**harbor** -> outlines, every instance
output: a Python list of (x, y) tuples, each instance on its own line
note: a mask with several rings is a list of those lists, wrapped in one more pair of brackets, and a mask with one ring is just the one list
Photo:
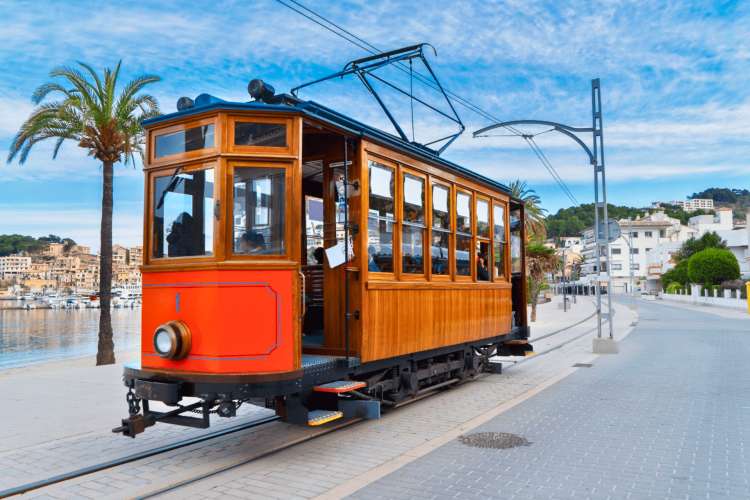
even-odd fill
[[(29, 310), (21, 308), (16, 305), (27, 301), (0, 300), (0, 371), (12, 368), (19, 368), (46, 362), (90, 356), (96, 353), (99, 316), (99, 310), (88, 308), (59, 308), (41, 307)], [(140, 345), (140, 308), (120, 308), (112, 309), (112, 319), (115, 344), (118, 350), (132, 350)]]

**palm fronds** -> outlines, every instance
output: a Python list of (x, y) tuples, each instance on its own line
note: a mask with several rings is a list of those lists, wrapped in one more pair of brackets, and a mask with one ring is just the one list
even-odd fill
[[(49, 74), (54, 80), (38, 87), (32, 95), (32, 102), (38, 106), (21, 126), (11, 144), (7, 162), (12, 162), (16, 157), (21, 164), (25, 163), (34, 144), (50, 139), (55, 140), (53, 155), (55, 159), (66, 139), (76, 141), (78, 145), (87, 149), (90, 155), (102, 161), (119, 162), (132, 160), (135, 153), (142, 154), (143, 135), (141, 126), (143, 119), (159, 115), (159, 105), (152, 95), (139, 93), (146, 85), (159, 81), (159, 77), (152, 75), (138, 76), (123, 87), (121, 93), (117, 94), (117, 82), (121, 66), (119, 62), (114, 69), (105, 69), (101, 77), (89, 64), (78, 62), (81, 69), (67, 66), (57, 67)], [(52, 95), (57, 96), (62, 100), (42, 103)]]

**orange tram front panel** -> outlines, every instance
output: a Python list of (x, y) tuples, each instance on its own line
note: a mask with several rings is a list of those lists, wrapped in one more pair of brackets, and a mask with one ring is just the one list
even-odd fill
[[(204, 270), (169, 272), (143, 272), (142, 353), (141, 367), (145, 368), (215, 374), (254, 374), (291, 372), (295, 370), (295, 331), (293, 321), (294, 273), (290, 270)], [(181, 321), (190, 329), (192, 347), (186, 357), (178, 360), (161, 358), (155, 351), (152, 337), (159, 326), (174, 320)]]

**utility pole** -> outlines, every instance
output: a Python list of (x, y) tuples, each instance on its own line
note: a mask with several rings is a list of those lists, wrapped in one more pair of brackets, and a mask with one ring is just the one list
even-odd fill
[[(597, 280), (595, 288), (597, 320), (597, 337), (593, 342), (594, 353), (617, 353), (617, 346), (613, 337), (610, 258), (609, 232), (606, 181), (603, 142), (603, 128), (600, 81), (598, 78), (591, 81), (592, 118), (592, 127), (574, 127), (560, 123), (542, 120), (515, 120), (491, 125), (474, 132), (473, 137), (479, 137), (491, 130), (498, 128), (507, 128), (523, 138), (533, 138), (533, 135), (519, 133), (512, 126), (517, 125), (545, 125), (571, 138), (585, 151), (594, 170), (594, 205), (595, 215), (594, 232)], [(607, 313), (602, 313), (601, 283), (607, 283)], [(592, 145), (591, 149), (576, 133), (592, 133)], [(607, 319), (609, 336), (602, 338), (602, 320)]]
[(566, 260), (565, 258), (566, 250), (563, 246), (562, 255), (562, 270), (561, 279), (563, 290), (563, 308), (564, 312), (567, 312), (567, 298), (566, 291), (565, 277), (566, 265), (565, 267)]

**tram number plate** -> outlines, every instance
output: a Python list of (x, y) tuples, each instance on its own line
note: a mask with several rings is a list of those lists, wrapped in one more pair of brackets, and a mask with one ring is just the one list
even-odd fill
[(180, 383), (170, 383), (150, 381), (137, 379), (135, 382), (135, 390), (136, 396), (142, 399), (155, 400), (170, 404), (175, 404), (181, 399), (180, 394)]

